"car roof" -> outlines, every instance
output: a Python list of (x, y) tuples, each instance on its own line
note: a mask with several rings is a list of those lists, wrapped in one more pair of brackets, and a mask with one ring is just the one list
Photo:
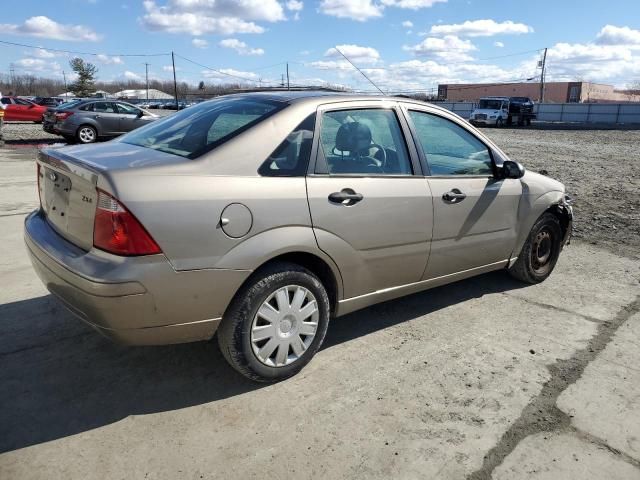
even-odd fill
[(382, 101), (389, 100), (407, 103), (413, 103), (436, 108), (442, 110), (447, 110), (434, 104), (411, 98), (381, 95), (371, 95), (314, 90), (308, 90), (304, 91), (265, 91), (240, 93), (236, 93), (215, 98), (215, 99), (230, 98), (262, 99), (283, 102), (283, 103), (294, 104), (306, 103), (314, 105), (318, 105), (336, 102), (361, 101)]

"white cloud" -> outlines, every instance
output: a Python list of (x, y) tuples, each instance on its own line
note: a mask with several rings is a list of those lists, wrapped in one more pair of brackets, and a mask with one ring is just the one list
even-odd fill
[(429, 33), (432, 35), (453, 35), (475, 37), (484, 37), (507, 34), (524, 34), (533, 32), (533, 28), (523, 23), (516, 23), (510, 20), (499, 23), (492, 19), (483, 19), (481, 20), (466, 21), (461, 24), (445, 24), (432, 26)]
[(380, 4), (373, 2), (373, 0), (322, 0), (318, 10), (323, 14), (340, 18), (348, 18), (354, 20), (363, 22), (376, 17), (381, 17), (384, 7)]
[(126, 80), (141, 81), (143, 80), (143, 77), (133, 72), (127, 70), (125, 71), (124, 71), (121, 77), (122, 78)]
[(611, 25), (607, 25), (601, 29), (596, 38), (596, 43), (603, 45), (635, 45), (640, 46), (640, 30), (635, 30), (625, 26), (623, 27), (619, 27)]
[(468, 53), (477, 50), (474, 44), (468, 40), (463, 40), (454, 35), (447, 35), (441, 38), (439, 37), (427, 37), (419, 44), (412, 46), (403, 46), (403, 50), (412, 52), (418, 56), (440, 58), (444, 60), (461, 62), (464, 61), (469, 61), (473, 59)]
[(423, 8), (428, 8), (432, 7), (435, 3), (446, 3), (448, 0), (381, 0), (381, 3), (386, 6), (391, 6), (400, 8), (409, 9), (415, 10)]
[(143, 5), (146, 12), (142, 19), (143, 25), (150, 30), (174, 33), (189, 33), (195, 35), (201, 35), (209, 33), (227, 35), (238, 33), (263, 33), (265, 28), (255, 23), (256, 21), (274, 22), (285, 20), (284, 10), (282, 5), (276, 0), (170, 0), (163, 6), (157, 5), (154, 0), (144, 0)]
[(376, 64), (380, 59), (380, 54), (376, 49), (352, 44), (345, 44), (341, 45), (336, 45), (336, 48), (331, 48), (326, 51), (324, 55), (325, 57), (343, 59), (343, 56), (335, 49), (337, 48), (351, 61), (357, 64)]
[(234, 38), (230, 38), (228, 39), (224, 39), (219, 42), (219, 46), (235, 50), (239, 55), (247, 56), (260, 55), (264, 55), (264, 50), (261, 48), (253, 48), (249, 47), (246, 43)]
[(414, 26), (413, 22), (407, 20), (402, 22), (402, 26), (405, 28), (412, 28)]
[(385, 7), (393, 7), (416, 10), (430, 7), (437, 3), (445, 3), (449, 0), (348, 0), (322, 0), (319, 7), (319, 11), (324, 14), (341, 18), (348, 18), (357, 21), (365, 22), (365, 21), (382, 16)]
[(61, 56), (66, 56), (66, 53), (57, 52), (48, 50), (42, 48), (38, 48), (33, 50), (28, 53), (24, 52), (26, 54), (33, 57), (42, 58), (53, 58)]
[(303, 8), (304, 4), (302, 1), (294, 0), (288, 0), (285, 5), (288, 10), (293, 11), (301, 11)]
[(208, 47), (208, 43), (205, 39), (197, 38), (193, 38), (192, 40), (192, 44), (197, 48), (204, 49)]
[(505, 46), (503, 42), (497, 41), (496, 40), (493, 45), (498, 48), (503, 48)]
[(100, 63), (105, 64), (122, 64), (124, 63), (120, 56), (110, 56), (102, 54), (100, 54), (96, 56), (96, 58)]
[(0, 31), (4, 34), (8, 34), (30, 36), (50, 39), (72, 41), (98, 41), (102, 37), (89, 28), (81, 25), (67, 25), (61, 24), (45, 16), (35, 16), (27, 19), (21, 24), (0, 24)]

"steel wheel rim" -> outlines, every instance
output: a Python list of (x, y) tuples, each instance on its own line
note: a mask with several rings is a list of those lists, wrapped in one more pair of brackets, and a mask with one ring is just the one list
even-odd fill
[(79, 133), (80, 139), (84, 142), (90, 142), (94, 140), (95, 138), (94, 131), (91, 129), (86, 127), (81, 129)]
[(258, 310), (252, 321), (250, 335), (250, 340), (253, 353), (260, 362), (270, 367), (281, 367), (292, 364), (301, 358), (312, 343), (317, 331), (319, 316), (318, 302), (313, 294), (307, 289), (298, 285), (289, 285), (278, 289), (267, 297)]
[(537, 233), (533, 243), (533, 246), (531, 254), (532, 264), (534, 271), (539, 274), (543, 274), (549, 269), (553, 251), (553, 245), (551, 233), (546, 228)]

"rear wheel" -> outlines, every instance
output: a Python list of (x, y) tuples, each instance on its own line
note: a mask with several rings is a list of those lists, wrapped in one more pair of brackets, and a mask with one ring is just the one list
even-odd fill
[(550, 275), (554, 268), (560, 253), (562, 245), (562, 229), (558, 218), (551, 213), (546, 212), (535, 223), (514, 265), (508, 270), (511, 276), (526, 283), (534, 284), (542, 282)]
[(76, 135), (77, 140), (81, 143), (86, 144), (95, 142), (97, 139), (97, 132), (95, 128), (89, 125), (83, 125), (78, 128)]
[(218, 342), (223, 355), (232, 367), (245, 376), (255, 381), (270, 382), (282, 380), (298, 373), (311, 359), (321, 346), (328, 327), (330, 306), (326, 289), (314, 274), (298, 265), (289, 263), (279, 263), (270, 266), (258, 274), (254, 280), (237, 294), (227, 311), (218, 330)]

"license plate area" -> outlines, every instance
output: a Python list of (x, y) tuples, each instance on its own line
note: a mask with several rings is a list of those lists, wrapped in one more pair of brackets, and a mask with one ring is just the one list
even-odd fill
[(56, 225), (61, 226), (66, 225), (70, 194), (72, 188), (72, 184), (69, 177), (44, 166), (43, 178), (42, 179), (44, 187), (43, 192), (43, 208), (50, 221)]

